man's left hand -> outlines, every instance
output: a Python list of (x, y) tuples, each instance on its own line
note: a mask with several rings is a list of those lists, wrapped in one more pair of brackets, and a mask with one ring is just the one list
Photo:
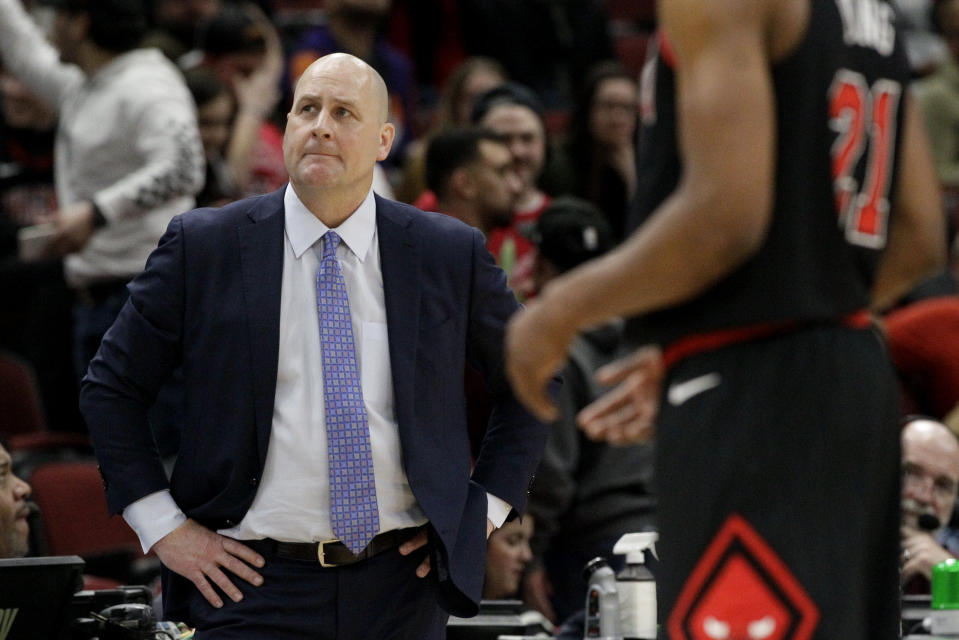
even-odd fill
[(87, 244), (94, 231), (94, 222), (93, 205), (89, 202), (80, 202), (61, 209), (57, 212), (54, 222), (54, 232), (47, 246), (48, 253), (52, 256), (62, 256), (79, 251)]
[[(428, 536), (425, 526), (413, 537), (399, 546), (399, 552), (404, 556), (408, 555), (426, 545), (428, 541)], [(431, 568), (429, 553), (427, 554), (422, 563), (417, 568), (415, 574), (420, 578), (424, 578), (429, 572)]]
[[(405, 542), (399, 547), (399, 551), (403, 556), (408, 555), (427, 544), (428, 540), (426, 529), (424, 527), (417, 535)], [(420, 578), (427, 576), (431, 569), (430, 557), (427, 553), (426, 557), (416, 570), (416, 575)], [(495, 527), (493, 523), (487, 517), (487, 529), (486, 538), (488, 539)]]
[(932, 568), (941, 561), (955, 557), (938, 544), (932, 536), (925, 532), (919, 531), (903, 525), (901, 529), (902, 543), (902, 558), (903, 562), (902, 571), (902, 578), (904, 582), (915, 575), (922, 575), (931, 580)]

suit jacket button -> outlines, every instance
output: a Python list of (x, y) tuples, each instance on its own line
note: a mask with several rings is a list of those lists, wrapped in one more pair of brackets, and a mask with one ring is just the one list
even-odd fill
[(252, 477), (250, 481), (250, 485), (254, 487), (257, 486), (258, 482), (258, 478), (256, 477)]
[(226, 527), (230, 527), (235, 526), (235, 522), (231, 519), (227, 519), (223, 522)]

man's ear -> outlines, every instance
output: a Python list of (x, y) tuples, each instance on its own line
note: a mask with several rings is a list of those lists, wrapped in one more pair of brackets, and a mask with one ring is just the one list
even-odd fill
[(388, 157), (395, 135), (395, 128), (393, 124), (389, 123), (384, 123), (381, 128), (380, 135), (380, 146), (377, 157), (377, 161), (383, 161)]
[(450, 190), (454, 192), (460, 197), (467, 200), (474, 200), (477, 196), (477, 188), (472, 175), (468, 168), (464, 167), (459, 167), (452, 172), (449, 179)]

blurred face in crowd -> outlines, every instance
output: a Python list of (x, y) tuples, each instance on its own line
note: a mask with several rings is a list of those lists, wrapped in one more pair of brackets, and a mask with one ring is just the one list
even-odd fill
[(522, 187), (520, 179), (514, 167), (509, 149), (503, 144), (488, 140), (480, 140), (478, 147), (480, 156), (471, 168), (474, 190), (489, 228), (509, 226)]
[(919, 516), (924, 513), (935, 515), (942, 526), (947, 524), (952, 513), (959, 486), (959, 443), (945, 425), (931, 420), (914, 420), (904, 427), (902, 434), (902, 502), (904, 523), (913, 527), (917, 526)]
[(288, 115), (283, 145), (285, 162), (292, 184), (301, 198), (307, 189), (345, 189), (365, 192), (371, 186), (374, 162), (387, 158), (395, 130), (387, 121), (387, 92), (382, 80), (365, 62), (346, 54), (331, 54), (316, 61), (304, 72), (296, 86), (292, 109)]
[(479, 124), (491, 129), (499, 135), (508, 146), (513, 158), (514, 166), (521, 181), (524, 193), (535, 189), (535, 183), (543, 168), (546, 150), (546, 139), (543, 125), (536, 113), (527, 107), (514, 104), (502, 104), (492, 107)]
[(230, 135), (234, 109), (234, 99), (228, 90), (198, 106), (198, 125), (199, 131), (206, 155), (208, 159), (224, 155)]
[(13, 128), (26, 129), (46, 130), (53, 127), (55, 120), (55, 112), (41, 99), (33, 93), (18, 79), (0, 70), (0, 106), (5, 124)]
[(505, 79), (499, 72), (492, 68), (483, 66), (479, 66), (469, 74), (463, 83), (462, 91), (454, 108), (455, 125), (464, 126), (469, 124), (472, 107), (477, 97), (481, 94), (503, 83)]
[(599, 83), (592, 101), (589, 126), (593, 137), (600, 144), (617, 147), (630, 144), (636, 131), (638, 108), (637, 84), (627, 79), (614, 77), (605, 79)]
[(29, 525), (27, 519), (30, 512), (26, 502), (31, 492), (30, 486), (13, 474), (11, 459), (6, 450), (0, 445), (0, 558), (23, 557), (28, 551), (28, 545)]
[(533, 532), (533, 518), (527, 514), (520, 523), (519, 518), (506, 523), (492, 534), (488, 542), (485, 580), (483, 597), (489, 599), (501, 599), (517, 595), (521, 579), (526, 567), (533, 558), (529, 543)]

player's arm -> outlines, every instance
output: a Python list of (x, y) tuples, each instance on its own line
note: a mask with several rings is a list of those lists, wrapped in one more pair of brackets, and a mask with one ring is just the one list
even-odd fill
[(872, 306), (877, 311), (885, 310), (924, 278), (934, 274), (944, 266), (946, 253), (945, 222), (939, 185), (917, 101), (907, 92), (905, 108), (905, 122), (897, 165), (898, 171), (888, 240), (873, 289)]
[(684, 171), (677, 189), (620, 248), (552, 282), (512, 324), (509, 339), (510, 374), (519, 395), (544, 418), (554, 414), (544, 392), (545, 381), (562, 363), (568, 343), (578, 330), (617, 315), (636, 314), (678, 303), (697, 295), (738, 266), (758, 249), (769, 224), (773, 197), (775, 132), (775, 110), (767, 43), (770, 3), (757, 0), (666, 0), (660, 4), (660, 23), (672, 45), (677, 59), (678, 142)]

